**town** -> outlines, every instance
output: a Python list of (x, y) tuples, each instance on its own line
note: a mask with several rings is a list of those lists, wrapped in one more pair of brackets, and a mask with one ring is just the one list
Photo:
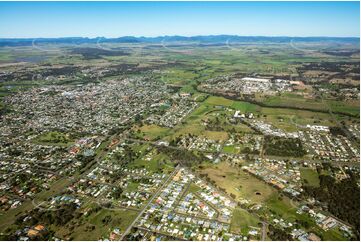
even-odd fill
[[(216, 36), (185, 37), (124, 37), (109, 40), (105, 37), (25, 40), (0, 39), (0, 240), (23, 241), (85, 241), (254, 241), (335, 241), (360, 239), (359, 201), (360, 193), (359, 38), (314, 38)], [(294, 38), (311, 51), (294, 48)]]

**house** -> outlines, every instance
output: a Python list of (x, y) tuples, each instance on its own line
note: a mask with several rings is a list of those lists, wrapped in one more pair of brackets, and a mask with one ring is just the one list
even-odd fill
[(29, 229), (29, 230), (27, 234), (30, 238), (33, 238), (38, 236), (39, 235), (39, 231), (34, 229)]
[(45, 228), (43, 225), (39, 224), (35, 226), (34, 229), (40, 232), (41, 230), (42, 232)]

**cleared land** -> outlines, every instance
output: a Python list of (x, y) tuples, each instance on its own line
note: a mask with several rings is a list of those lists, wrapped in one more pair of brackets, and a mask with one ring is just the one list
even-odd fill
[(317, 171), (314, 170), (309, 168), (302, 168), (300, 169), (301, 175), (301, 177), (304, 181), (305, 185), (313, 186), (318, 187), (320, 182), (319, 179)]
[(245, 210), (238, 208), (236, 208), (233, 213), (231, 223), (231, 232), (236, 233), (241, 233), (239, 232), (247, 233), (249, 230), (249, 226), (255, 227), (259, 227), (259, 225), (258, 225), (260, 222), (256, 217)]
[(223, 188), (229, 194), (234, 194), (237, 200), (245, 199), (249, 199), (253, 203), (263, 203), (274, 193), (279, 193), (276, 189), (270, 186), (237, 167), (231, 166), (226, 162), (222, 162), (218, 164), (209, 164), (204, 166), (199, 172), (205, 175), (219, 187)]

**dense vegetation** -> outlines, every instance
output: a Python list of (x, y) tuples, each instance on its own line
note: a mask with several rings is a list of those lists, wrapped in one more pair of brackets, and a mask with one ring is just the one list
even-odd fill
[(194, 165), (203, 161), (208, 160), (202, 153), (193, 152), (193, 151), (174, 149), (170, 148), (170, 147), (169, 147), (162, 146), (158, 147), (159, 152), (161, 152), (167, 155), (173, 160), (182, 164), (182, 165), (190, 167)]
[(291, 138), (287, 138), (270, 136), (265, 136), (264, 145), (264, 150), (266, 155), (283, 156), (303, 157), (307, 152), (304, 150), (301, 142), (300, 139)]
[(328, 175), (319, 175), (320, 183), (319, 187), (304, 186), (304, 192), (307, 196), (311, 196), (318, 200), (327, 204), (330, 212), (337, 217), (349, 223), (357, 230), (359, 235), (360, 221), (360, 191), (356, 177), (352, 176), (349, 178), (338, 181), (334, 178)]
[(334, 136), (338, 135), (347, 136), (347, 133), (346, 135), (345, 130), (340, 127), (334, 126), (336, 127), (330, 127), (330, 130), (331, 134), (336, 135)]
[(279, 241), (288, 241), (292, 240), (291, 234), (290, 236), (286, 231), (285, 231), (279, 228), (275, 227), (271, 225), (268, 226), (269, 230), (268, 235), (272, 240)]
[[(33, 226), (40, 223), (42, 224), (51, 225), (51, 224), (58, 225), (64, 225), (69, 222), (69, 221), (75, 217), (79, 217), (80, 215), (81, 214), (77, 214), (76, 209), (77, 208), (76, 204), (70, 203), (71, 204), (66, 204), (62, 205), (56, 210), (49, 210), (35, 209), (30, 212), (29, 215), (31, 218), (26, 221), (27, 225)], [(22, 224), (23, 222), (24, 216), (19, 216), (16, 221), (16, 224)]]

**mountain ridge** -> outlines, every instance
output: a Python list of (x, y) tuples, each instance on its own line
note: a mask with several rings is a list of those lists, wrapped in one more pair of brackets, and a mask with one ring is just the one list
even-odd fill
[(0, 46), (20, 46), (33, 45), (34, 43), (63, 44), (107, 43), (153, 43), (176, 42), (181, 42), (179, 41), (187, 42), (210, 43), (244, 42), (261, 42), (284, 43), (293, 41), (310, 42), (329, 42), (352, 43), (356, 44), (360, 42), (360, 37), (303, 37), (281, 36), (250, 36), (228, 35), (206, 35), (186, 36), (174, 35), (170, 36), (164, 35), (166, 36), (149, 37), (139, 36), (141, 37), (129, 36), (124, 36), (115, 38), (97, 37), (93, 38), (85, 37), (71, 37), (49, 38), (0, 38)]

